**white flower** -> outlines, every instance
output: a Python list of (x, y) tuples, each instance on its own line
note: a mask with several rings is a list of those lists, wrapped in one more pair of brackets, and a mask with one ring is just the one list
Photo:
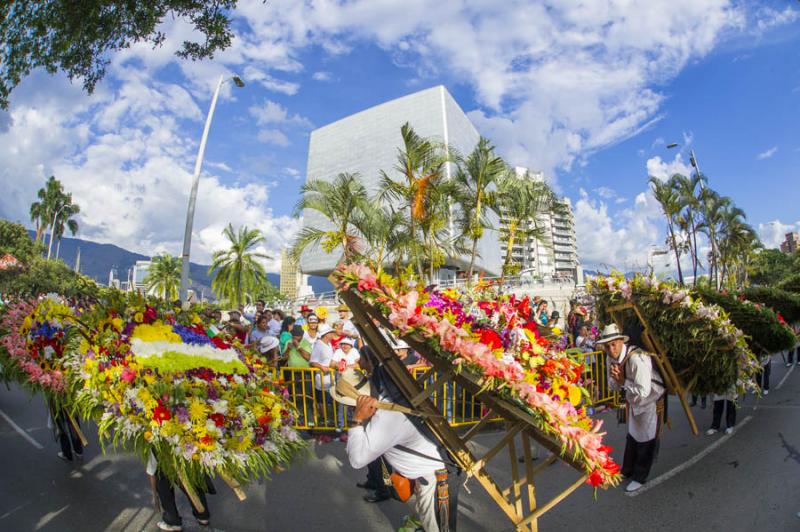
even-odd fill
[(228, 410), (228, 400), (217, 400), (212, 402), (212, 410), (214, 413), (227, 414)]

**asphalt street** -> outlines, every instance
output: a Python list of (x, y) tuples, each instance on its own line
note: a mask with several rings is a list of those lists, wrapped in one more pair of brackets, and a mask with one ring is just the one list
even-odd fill
[[(773, 364), (771, 394), (759, 400), (750, 395), (740, 400), (737, 427), (731, 436), (702, 434), (711, 422), (711, 409), (693, 408), (702, 435), (694, 437), (675, 397), (670, 404), (672, 428), (665, 432), (658, 460), (643, 491), (632, 498), (621, 487), (595, 493), (584, 485), (539, 520), (541, 532), (586, 530), (603, 531), (800, 531), (800, 496), (800, 369), (789, 372), (778, 355)], [(56, 457), (58, 446), (47, 426), (47, 414), (42, 400), (14, 387), (0, 390), (0, 454), (3, 466), (0, 483), (0, 531), (124, 531), (155, 530), (158, 517), (153, 510), (152, 495), (143, 465), (133, 455), (108, 449), (105, 455), (97, 445), (93, 427), (85, 427), (91, 443), (82, 462), (66, 463)], [(246, 487), (247, 499), (241, 503), (222, 481), (217, 483), (218, 494), (210, 497), (211, 527), (198, 527), (183, 496), (177, 495), (186, 530), (251, 531), (384, 531), (396, 529), (411, 508), (394, 500), (373, 505), (362, 501), (363, 492), (354, 485), (365, 477), (365, 471), (353, 470), (347, 462), (342, 442), (311, 446), (310, 455), (283, 472)], [(512, 526), (477, 483), (471, 480), (461, 492), (458, 529), (462, 531), (513, 530)], [(575, 481), (577, 472), (558, 462), (537, 478), (537, 494), (541, 502)], [(601, 414), (616, 458), (621, 462), (626, 428), (617, 424), (612, 413)], [(508, 457), (499, 455), (488, 466), (506, 483), (510, 482)], [(498, 432), (487, 432), (474, 439), (477, 453), (487, 450), (499, 437)]]

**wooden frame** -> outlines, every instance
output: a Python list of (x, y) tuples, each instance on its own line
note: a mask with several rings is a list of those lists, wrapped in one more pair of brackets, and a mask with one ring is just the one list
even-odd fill
[[(423, 339), (414, 335), (406, 335), (402, 338), (432, 365), (432, 370), (424, 376), (434, 376), (433, 369), (438, 374), (437, 383), (426, 391), (423, 387), (424, 379), (415, 379), (396, 355), (388, 340), (374, 323), (374, 318), (389, 330), (394, 329), (386, 317), (374, 307), (365, 302), (356, 291), (340, 291), (339, 295), (353, 313), (353, 322), (406, 400), (425, 415), (423, 419), (434, 436), (451, 454), (456, 463), (471, 477), (476, 479), (519, 531), (537, 532), (539, 518), (583, 484), (589, 478), (582, 464), (568, 455), (561, 456), (561, 443), (538, 429), (532, 416), (520, 407), (502, 398), (492, 391), (483, 389), (483, 381), (466, 370), (455, 374), (451, 363), (439, 357)], [(462, 435), (455, 431), (441, 415), (431, 399), (429, 390), (452, 382), (468, 390), (487, 407), (488, 411), (478, 424)], [(576, 481), (542, 506), (537, 505), (534, 478), (558, 458), (581, 473)], [(477, 457), (467, 444), (488, 421), (499, 416), (507, 422), (506, 432), (497, 444), (482, 457)], [(500, 453), (506, 448), (511, 464), (512, 484), (503, 490), (485, 466)], [(532, 439), (553, 454), (534, 468), (531, 450)], [(517, 447), (517, 437), (521, 440), (521, 449)]]
[(619, 328), (623, 331), (622, 312), (626, 310), (633, 310), (638, 319), (643, 327), (642, 338), (645, 349), (654, 354), (653, 358), (658, 365), (662, 378), (664, 378), (668, 393), (677, 395), (690, 424), (693, 434), (697, 436), (699, 431), (691, 409), (686, 399), (686, 389), (682, 384), (666, 355), (666, 350), (658, 339), (651, 331), (648, 323), (641, 311), (635, 303), (624, 303), (611, 306), (607, 309), (612, 318)]

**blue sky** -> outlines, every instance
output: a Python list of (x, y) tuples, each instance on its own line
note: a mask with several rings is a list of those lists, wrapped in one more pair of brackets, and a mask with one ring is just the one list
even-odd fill
[[(162, 28), (169, 38), (162, 49), (136, 46), (110, 58), (109, 74), (92, 97), (61, 77), (37, 72), (15, 92), (9, 112), (0, 114), (0, 181), (7, 193), (0, 198), (0, 216), (26, 222), (27, 207), (48, 174), (58, 176), (82, 206), (80, 236), (146, 253), (179, 251), (188, 185), (211, 94), (218, 75), (239, 73), (248, 85), (240, 90), (227, 83), (219, 101), (207, 149), (193, 242), (194, 257), (201, 262), (223, 244), (221, 229), (229, 222), (261, 228), (269, 240), (265, 249), (276, 258), (301, 224), (291, 216), (305, 172), (308, 135), (312, 129), (384, 101), (434, 85), (445, 84), (482, 133), (491, 139), (510, 163), (540, 169), (574, 203), (581, 257), (586, 264), (642, 265), (649, 246), (663, 242), (664, 225), (646, 185), (647, 176), (688, 170), (688, 150), (693, 148), (712, 187), (729, 196), (745, 210), (767, 245), (775, 246), (783, 232), (800, 229), (800, 127), (800, 6), (797, 2), (659, 1), (624, 6), (598, 1), (575, 7), (574, 2), (455, 2), (370, 0), (302, 2), (243, 0), (235, 14), (237, 38), (231, 49), (204, 63), (180, 62), (172, 52), (192, 32), (182, 21), (166, 21)], [(680, 142), (682, 149), (666, 150), (669, 142)], [(277, 259), (267, 265), (277, 271)]]

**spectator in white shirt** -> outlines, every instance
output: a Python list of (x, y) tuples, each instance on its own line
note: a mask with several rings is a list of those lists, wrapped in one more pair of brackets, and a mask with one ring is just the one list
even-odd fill
[(575, 346), (581, 349), (585, 352), (589, 352), (594, 351), (594, 342), (590, 336), (589, 327), (586, 325), (582, 325), (579, 329), (579, 333), (575, 340)]
[[(337, 371), (337, 380), (349, 369), (360, 369), (360, 353), (353, 345), (353, 339), (346, 337), (339, 342), (339, 348), (334, 352), (333, 361)], [(337, 433), (341, 433), (344, 427), (345, 415), (345, 406), (341, 403), (337, 403)], [(341, 434), (340, 441), (347, 442), (347, 434)], [(352, 418), (352, 408), (347, 407), (348, 417)]]
[(304, 335), (304, 339), (313, 346), (319, 337), (319, 332), (320, 321), (318, 317), (314, 314), (310, 314), (306, 319), (306, 329)]
[(314, 342), (309, 362), (311, 367), (321, 370), (315, 376), (315, 387), (318, 392), (317, 400), (320, 404), (323, 418), (327, 424), (333, 421), (333, 406), (327, 393), (331, 386), (332, 382), (332, 370), (337, 369), (337, 364), (333, 358), (334, 352), (331, 345), (331, 341), (335, 334), (334, 330), (329, 326), (324, 324), (319, 329), (316, 341)]
[(271, 318), (268, 322), (268, 334), (277, 338), (280, 336), (282, 323), (281, 320), (283, 319), (277, 319), (281, 316), (273, 311), (271, 314)]
[(342, 304), (337, 309), (339, 314), (339, 318), (343, 323), (343, 331), (346, 335), (355, 340), (359, 339), (359, 333), (352, 321), (349, 317), (349, 310), (346, 305)]

